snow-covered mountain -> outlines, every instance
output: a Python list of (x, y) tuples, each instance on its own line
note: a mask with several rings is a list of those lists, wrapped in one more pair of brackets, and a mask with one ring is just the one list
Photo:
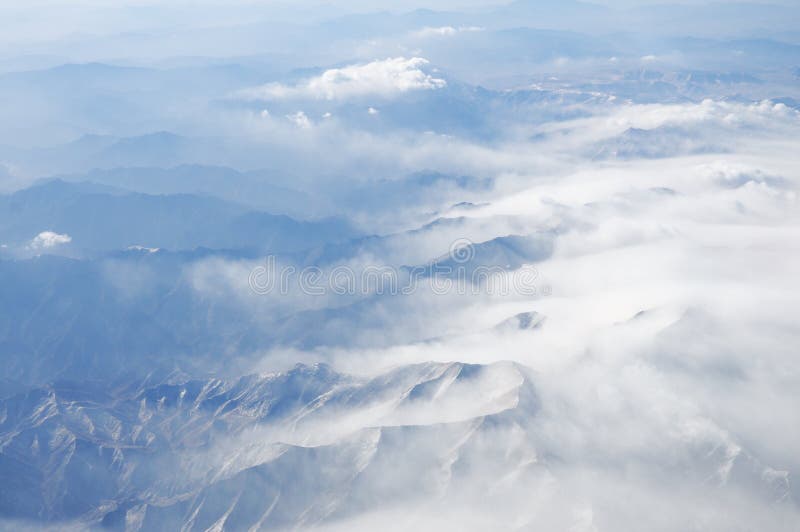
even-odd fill
[[(2, 399), (1, 475), (16, 480), (3, 488), (5, 516), (68, 528), (95, 525), (104, 528), (134, 530), (282, 529), (295, 527), (342, 526), (373, 513), (411, 507), (419, 513), (498, 509), (489, 521), (457, 522), (468, 529), (516, 527), (536, 518), (527, 507), (514, 504), (532, 490), (545, 490), (568, 480), (559, 478), (564, 458), (543, 433), (548, 409), (538, 397), (535, 373), (513, 362), (484, 365), (426, 363), (406, 366), (369, 378), (341, 374), (324, 365), (298, 366), (286, 372), (241, 377), (235, 380), (187, 380), (176, 375), (123, 384), (61, 382)], [(691, 476), (704, 476), (710, 490), (733, 482), (758, 489), (777, 503), (788, 496), (788, 479), (724, 440), (695, 449), (699, 442), (687, 441), (676, 449)], [(410, 515), (399, 522), (414, 521)]]
[(528, 474), (538, 468), (535, 450), (525, 430), (534, 420), (540, 406), (528, 370), (510, 363), (479, 366), (454, 363), (410, 365), (370, 379), (338, 374), (325, 365), (298, 366), (288, 372), (244, 377), (233, 381), (184, 379), (170, 375), (161, 383), (150, 381), (112, 385), (62, 382), (10, 396), (2, 400), (2, 476), (16, 479), (13, 486), (4, 486), (4, 515), (53, 523), (97, 523), (143, 530), (183, 528), (200, 531), (215, 526), (231, 529), (276, 528), (341, 520), (392, 499), (399, 504), (405, 496), (421, 501), (458, 495), (459, 477), (477, 473), (471, 468), (488, 466), (480, 458), (493, 437), (514, 437), (497, 448), (498, 476)]

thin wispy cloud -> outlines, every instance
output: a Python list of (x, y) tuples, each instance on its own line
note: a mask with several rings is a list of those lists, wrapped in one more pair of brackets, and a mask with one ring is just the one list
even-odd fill
[(478, 26), (457, 27), (449, 26), (441, 26), (439, 27), (426, 27), (413, 32), (412, 36), (419, 38), (453, 37), (461, 33), (470, 33), (483, 31), (484, 29)]

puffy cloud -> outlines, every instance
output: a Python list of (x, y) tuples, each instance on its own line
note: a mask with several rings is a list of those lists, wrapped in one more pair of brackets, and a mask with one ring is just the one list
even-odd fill
[(297, 112), (286, 116), (287, 120), (288, 119), (298, 127), (304, 129), (311, 128), (312, 124), (308, 116), (302, 110)]
[(61, 234), (51, 231), (45, 231), (40, 233), (32, 239), (28, 246), (31, 249), (36, 251), (48, 249), (71, 242), (72, 238), (66, 234)]
[(429, 63), (425, 58), (415, 57), (408, 59), (399, 57), (327, 70), (320, 75), (291, 86), (278, 83), (272, 83), (259, 87), (241, 90), (237, 93), (239, 97), (252, 100), (308, 99), (331, 100), (340, 100), (368, 96), (392, 97), (409, 91), (420, 90), (434, 90), (446, 87), (446, 80), (434, 77), (422, 69)]

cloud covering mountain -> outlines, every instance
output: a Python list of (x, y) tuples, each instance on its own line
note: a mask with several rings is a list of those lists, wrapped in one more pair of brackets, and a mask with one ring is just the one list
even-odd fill
[(0, 5), (0, 11), (0, 146), (0, 528), (18, 530), (478, 530), (663, 531), (796, 530), (798, 521), (800, 337), (799, 245), (800, 51), (796, 5), (686, 3), (658, 5), (537, 1), (422, 3), (418, 6), (241, 2), (56, 2)]

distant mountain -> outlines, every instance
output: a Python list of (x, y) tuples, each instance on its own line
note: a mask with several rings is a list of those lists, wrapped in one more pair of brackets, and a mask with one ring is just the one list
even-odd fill
[[(432, 323), (410, 336), (406, 323), (391, 316), (411, 311), (415, 300), (387, 289), (380, 295), (362, 292), (360, 284), (354, 296), (316, 301), (295, 301), (297, 278), (293, 278), (289, 293), (280, 298), (261, 297), (248, 290), (248, 273), (264, 259), (257, 250), (224, 251), (202, 248), (181, 251), (157, 250), (143, 244), (127, 250), (113, 251), (78, 260), (44, 254), (24, 260), (0, 260), (0, 274), (10, 287), (0, 294), (0, 315), (7, 327), (0, 327), (0, 346), (6, 357), (0, 377), (32, 384), (83, 377), (101, 379), (179, 369), (191, 375), (199, 368), (223, 372), (248, 359), (253, 352), (273, 346), (378, 346), (391, 344), (392, 339), (421, 340), (436, 334)], [(451, 245), (452, 235), (481, 229), (464, 221), (452, 220), (422, 230), (383, 237), (375, 236), (322, 245), (306, 251), (278, 255), (279, 264), (301, 269), (314, 264), (329, 271), (333, 266), (370, 256), (370, 264), (393, 264), (382, 261), (414, 256), (438, 256)], [(476, 244), (465, 263), (445, 254), (438, 263), (452, 266), (451, 276), (460, 275), (459, 266), (470, 275), (482, 265), (492, 272), (512, 270), (543, 259), (553, 250), (552, 235), (508, 236)], [(53, 183), (48, 184), (60, 193), (43, 194), (46, 199), (67, 202), (89, 190), (108, 200), (118, 191), (99, 185)], [(234, 234), (272, 223), (273, 216), (253, 213), (239, 216), (229, 227)], [(30, 202), (43, 191), (36, 187), (19, 193)], [(398, 268), (398, 286), (406, 286), (408, 272)], [(421, 244), (442, 242), (428, 255)], [(69, 247), (80, 241), (79, 233), (75, 233)], [(421, 248), (413, 253), (403, 252), (408, 246)], [(226, 352), (229, 358), (211, 356), (216, 352)], [(45, 202), (40, 209), (56, 208)], [(359, 281), (363, 272), (356, 267)]]
[[(263, 78), (263, 72), (249, 69), (240, 65), (216, 64), (191, 67), (159, 68), (139, 67), (92, 62), (94, 63), (71, 63), (44, 69), (0, 74), (0, 97), (4, 101), (17, 103), (0, 108), (0, 121), (13, 120), (17, 127), (13, 135), (0, 133), (0, 142), (18, 145), (48, 146), (92, 131), (118, 137), (136, 136), (142, 132), (167, 130), (173, 125), (167, 117), (187, 117), (207, 109), (208, 101), (224, 96), (229, 91)], [(19, 105), (26, 108), (26, 121), (22, 121), (17, 114)], [(141, 160), (127, 163), (145, 165), (154, 163)], [(185, 97), (191, 91), (192, 98)]]
[[(0, 294), (0, 323), (0, 348), (4, 354), (2, 376), (19, 383), (36, 384), (60, 378), (112, 378), (123, 374), (144, 375), (155, 369), (170, 370), (180, 361), (182, 366), (190, 368), (192, 359), (201, 357), (202, 350), (197, 344), (212, 337), (225, 338), (224, 329), (213, 319), (201, 319), (209, 312), (210, 304), (192, 297), (181, 281), (182, 260), (159, 254), (139, 253), (142, 258), (104, 262), (81, 261), (53, 256), (44, 256), (24, 261), (0, 261), (0, 271), (6, 287)], [(216, 318), (231, 317), (219, 309)]]
[(317, 217), (331, 211), (331, 207), (321, 198), (270, 183), (269, 176), (262, 172), (253, 172), (243, 173), (231, 168), (199, 165), (181, 165), (172, 168), (150, 167), (128, 167), (105, 169), (96, 169), (86, 173), (59, 176), (57, 178), (72, 182), (80, 182), (85, 181), (104, 184), (137, 192), (154, 195), (189, 194), (211, 196), (277, 214), (304, 217)]
[(540, 329), (544, 323), (546, 318), (536, 311), (531, 311), (518, 314), (499, 323), (495, 328), (496, 330), (506, 332), (524, 330), (528, 331), (533, 330)]
[(468, 275), (467, 280), (482, 279), (480, 274), (483, 270), (487, 274), (516, 270), (526, 264), (530, 264), (542, 261), (550, 257), (554, 249), (554, 233), (543, 233), (526, 236), (520, 235), (512, 235), (495, 238), (485, 242), (477, 243), (469, 243), (465, 242), (461, 245), (453, 248), (450, 252), (427, 265), (416, 267), (429, 276), (443, 275), (447, 277), (456, 277), (462, 274)]
[(90, 183), (69, 183), (59, 180), (52, 180), (0, 198), (0, 241), (22, 247), (42, 231), (51, 231), (71, 236), (73, 249), (92, 251), (122, 249), (133, 246), (179, 250), (200, 247), (232, 249), (247, 248), (273, 253), (299, 250), (338, 240), (347, 240), (359, 233), (344, 220), (331, 218), (312, 222), (297, 221), (287, 216), (253, 211), (242, 205), (214, 198), (189, 194), (155, 195), (138, 193)]
[(595, 145), (596, 152), (591, 155), (594, 159), (627, 159), (646, 158), (653, 159), (707, 153), (724, 153), (728, 151), (726, 147), (711, 135), (690, 131), (686, 127), (674, 126), (660, 126), (652, 129), (629, 128), (619, 135), (599, 142)]
[(750, 2), (710, 2), (706, 4), (688, 4), (663, 2), (655, 4), (613, 8), (589, 2), (544, 0), (518, 0), (496, 8), (483, 19), (493, 26), (510, 25), (552, 29), (580, 31), (592, 33), (601, 28), (607, 33), (618, 32), (631, 32), (639, 28), (648, 28), (649, 33), (657, 35), (681, 34), (708, 37), (721, 37), (745, 33), (767, 36), (772, 34), (770, 30), (787, 32), (796, 30), (791, 22), (800, 12), (797, 6)]

